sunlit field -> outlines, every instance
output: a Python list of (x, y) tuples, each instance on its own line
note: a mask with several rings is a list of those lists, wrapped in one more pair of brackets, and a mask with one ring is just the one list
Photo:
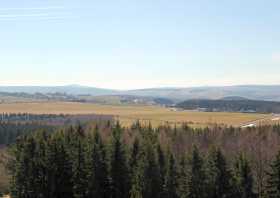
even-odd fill
[(239, 126), (245, 123), (264, 118), (271, 115), (257, 114), (239, 113), (217, 112), (207, 112), (185, 111), (174, 111), (168, 108), (156, 106), (130, 106), (114, 105), (116, 106), (108, 105), (101, 105), (85, 103), (56, 102), (55, 102), (43, 102), (39, 103), (22, 103), (0, 104), (0, 113), (21, 113), (44, 114), (93, 114), (112, 115), (124, 125), (127, 126), (138, 120), (145, 123), (151, 122), (154, 125), (158, 125), (167, 123), (174, 124), (179, 124), (185, 122), (195, 126), (203, 126), (213, 124), (219, 124)]

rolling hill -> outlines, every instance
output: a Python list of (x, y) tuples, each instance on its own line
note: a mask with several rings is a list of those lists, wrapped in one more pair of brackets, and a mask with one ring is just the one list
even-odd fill
[(109, 95), (118, 93), (118, 92), (114, 90), (106, 89), (91, 87), (76, 85), (68, 85), (66, 86), (0, 86), (0, 92), (17, 93), (26, 93), (31, 94), (40, 93), (44, 94), (53, 93), (64, 93), (70, 95), (89, 95), (96, 96), (105, 95)]
[(249, 85), (231, 86), (209, 87), (201, 87), (179, 88), (153, 88), (149, 89), (127, 90), (120, 90), (106, 89), (91, 87), (76, 85), (70, 85), (66, 86), (0, 86), (0, 92), (17, 93), (24, 93), (31, 94), (40, 93), (44, 94), (51, 93), (63, 93), (68, 95), (81, 96), (115, 96), (134, 96), (154, 98), (164, 98), (173, 100), (175, 102), (180, 102), (191, 99), (214, 99), (229, 98), (233, 97), (237, 99), (244, 98), (252, 100), (280, 101), (280, 85)]
[(240, 86), (231, 86), (209, 87), (201, 87), (179, 88), (162, 88), (150, 89), (136, 90), (128, 91), (127, 95), (128, 94), (146, 96), (155, 96), (168, 98), (176, 100), (201, 99), (218, 99), (226, 97), (233, 97), (231, 96), (238, 97), (247, 98), (253, 100), (261, 100), (276, 101), (280, 101), (280, 85), (242, 85)]

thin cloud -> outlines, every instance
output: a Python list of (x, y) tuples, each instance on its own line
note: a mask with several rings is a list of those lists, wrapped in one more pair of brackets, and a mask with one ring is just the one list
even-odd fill
[(29, 19), (36, 20), (51, 20), (60, 19), (77, 18), (70, 13), (66, 11), (65, 12), (65, 7), (57, 6), (52, 6), (48, 7), (26, 7), (20, 8), (16, 7), (12, 8), (0, 8), (0, 21), (6, 21), (27, 20), (31, 20)]
[(6, 22), (4, 21), (17, 21), (22, 20), (27, 21), (32, 20), (32, 21), (36, 20), (34, 21), (39, 20), (59, 20), (74, 19), (78, 17), (70, 16), (51, 16), (47, 17), (47, 16), (45, 17), (39, 17), (23, 18), (25, 19), (19, 18), (0, 18), (0, 22), (2, 21)]
[(47, 13), (36, 13), (32, 14), (4, 14), (6, 15), (0, 14), (0, 21), (7, 21), (30, 20), (30, 19), (34, 20), (51, 20), (60, 19), (64, 19), (77, 18), (72, 15), (70, 15), (66, 13), (55, 14)]
[(47, 13), (36, 13), (34, 14), (0, 14), (0, 18), (17, 18), (21, 17), (19, 18), (24, 17), (38, 17), (51, 16), (51, 14)]
[(14, 11), (29, 10), (35, 11), (38, 10), (51, 10), (64, 9), (64, 7), (60, 6), (54, 6), (52, 7), (23, 7), (19, 8), (21, 7), (7, 8), (0, 8), (0, 11)]

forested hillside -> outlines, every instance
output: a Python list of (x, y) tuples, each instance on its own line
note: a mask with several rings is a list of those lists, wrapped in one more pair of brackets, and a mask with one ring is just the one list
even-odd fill
[(137, 122), (130, 128), (124, 128), (109, 122), (101, 124), (92, 124), (85, 128), (80, 126), (72, 127), (49, 134), (47, 131), (21, 137), (11, 149), (10, 171), (13, 175), (12, 179), (11, 194), (13, 198), (25, 197), (58, 198), (65, 197), (69, 198), (92, 197), (136, 198), (193, 197), (205, 198), (240, 197), (248, 198), (255, 197), (278, 197), (280, 191), (279, 187), (280, 183), (280, 155), (279, 151), (280, 137), (280, 126), (270, 126), (246, 129), (217, 127), (201, 129), (194, 129), (187, 126), (177, 127), (164, 126), (154, 129), (150, 126), (143, 127)]
[(268, 113), (280, 113), (280, 102), (265, 101), (249, 100), (244, 99), (240, 100), (230, 100), (226, 99), (216, 100), (198, 99), (196, 100), (188, 100), (178, 104), (177, 103), (177, 107), (190, 110), (201, 109), (205, 111), (214, 111), (235, 112), (249, 112)]

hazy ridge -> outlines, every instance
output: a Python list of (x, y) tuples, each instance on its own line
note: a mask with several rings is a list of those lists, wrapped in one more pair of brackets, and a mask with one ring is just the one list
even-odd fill
[(200, 87), (178, 88), (159, 88), (143, 89), (122, 91), (118, 90), (110, 89), (106, 89), (76, 85), (68, 85), (66, 86), (0, 86), (0, 92), (17, 93), (27, 93), (31, 94), (38, 93), (46, 94), (49, 93), (63, 93), (71, 95), (80, 95), (101, 96), (124, 95), (148, 97), (158, 97), (171, 99), (175, 100), (180, 101), (191, 99), (219, 99), (227, 97), (240, 97), (257, 100), (280, 101), (280, 85), (244, 85), (234, 86)]

